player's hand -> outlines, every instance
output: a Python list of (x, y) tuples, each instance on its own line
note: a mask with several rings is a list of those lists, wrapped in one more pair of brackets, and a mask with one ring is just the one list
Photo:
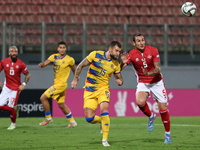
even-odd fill
[(147, 76), (148, 76), (148, 72), (146, 68), (142, 67), (141, 66), (143, 73)]
[(25, 88), (26, 87), (22, 84), (17, 88), (21, 91), (23, 91)]
[(0, 81), (0, 87), (1, 89), (3, 85)]
[(42, 67), (43, 63), (39, 63), (38, 66), (41, 67)]
[(72, 89), (76, 88), (77, 84), (78, 81), (75, 79), (71, 82), (71, 87)]
[(123, 83), (124, 82), (120, 79), (116, 79), (115, 81), (120, 87)]
[(127, 58), (128, 56), (129, 55), (125, 52), (121, 54), (121, 63), (124, 64), (128, 62), (129, 58)]

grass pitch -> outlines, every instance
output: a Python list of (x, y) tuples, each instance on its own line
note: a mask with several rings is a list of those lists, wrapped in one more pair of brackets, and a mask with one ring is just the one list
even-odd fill
[(84, 118), (75, 118), (78, 124), (77, 128), (66, 128), (68, 122), (66, 118), (53, 118), (54, 122), (46, 126), (39, 126), (39, 122), (43, 121), (45, 118), (17, 118), (17, 129), (8, 132), (7, 128), (10, 124), (10, 118), (0, 118), (0, 149), (5, 150), (74, 150), (94, 150), (98, 149), (117, 150), (161, 150), (195, 150), (200, 149), (200, 117), (171, 117), (171, 136), (172, 144), (164, 144), (164, 127), (161, 121), (161, 117), (156, 117), (154, 129), (152, 132), (148, 132), (147, 127), (148, 117), (111, 117), (111, 124), (109, 136), (108, 141), (111, 146), (109, 147), (103, 147), (101, 143), (102, 136), (99, 132), (99, 124), (90, 124), (86, 122)]

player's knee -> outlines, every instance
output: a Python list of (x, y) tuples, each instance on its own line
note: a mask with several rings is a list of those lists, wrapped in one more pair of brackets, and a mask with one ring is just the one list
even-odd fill
[(88, 123), (90, 123), (94, 120), (94, 116), (90, 118), (85, 117), (85, 118)]

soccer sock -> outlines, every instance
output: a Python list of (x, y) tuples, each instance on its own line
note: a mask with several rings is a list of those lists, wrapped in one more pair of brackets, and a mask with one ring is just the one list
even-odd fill
[(45, 112), (45, 116), (47, 120), (51, 120), (52, 118), (51, 114), (51, 110), (47, 112)]
[(71, 123), (74, 123), (75, 121), (71, 113), (70, 111), (70, 113), (66, 115), (67, 120)]
[(100, 117), (96, 115), (95, 114), (94, 119), (95, 120), (91, 121), (92, 124), (97, 123), (101, 123), (101, 117)]
[(149, 108), (148, 104), (145, 102), (146, 103), (142, 105), (138, 105), (138, 106), (143, 113), (147, 116), (149, 117), (153, 114), (152, 113)]
[(0, 109), (5, 111), (9, 111), (10, 112), (10, 116), (12, 123), (15, 123), (16, 121), (16, 114), (15, 109), (8, 106), (9, 105), (4, 105), (3, 107), (2, 105)]
[(109, 113), (107, 112), (103, 112), (105, 113), (101, 113), (101, 122), (103, 134), (103, 138), (104, 140), (108, 138), (109, 129), (110, 125)]
[(164, 125), (165, 129), (166, 132), (170, 132), (170, 120), (169, 113), (168, 109), (164, 109), (166, 110), (159, 110), (159, 112), (161, 116), (162, 121)]

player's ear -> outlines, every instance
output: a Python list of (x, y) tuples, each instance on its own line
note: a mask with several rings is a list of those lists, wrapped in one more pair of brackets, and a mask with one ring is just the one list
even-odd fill
[(133, 42), (134, 47), (135, 46), (135, 42)]

